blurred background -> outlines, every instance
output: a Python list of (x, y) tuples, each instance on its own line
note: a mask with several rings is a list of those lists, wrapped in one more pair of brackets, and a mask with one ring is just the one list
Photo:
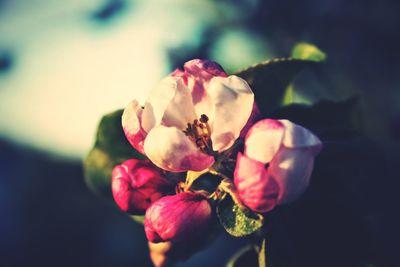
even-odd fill
[[(328, 59), (318, 73), (305, 72), (297, 81), (295, 102), (310, 104), (322, 99), (343, 100), (358, 95), (363, 119), (364, 133), (373, 148), (359, 153), (368, 164), (364, 166), (369, 171), (353, 172), (358, 178), (355, 190), (361, 192), (342, 221), (348, 222), (345, 227), (332, 223), (323, 230), (328, 232), (337, 227), (340, 239), (320, 244), (309, 244), (312, 240), (303, 239), (304, 247), (326, 247), (325, 264), (312, 258), (312, 249), (293, 266), (352, 266), (396, 266), (398, 258), (398, 195), (399, 181), (398, 170), (400, 142), (400, 2), (395, 0), (378, 1), (334, 0), (264, 0), (145, 0), (70, 0), (66, 1), (44, 0), (0, 0), (0, 266), (147, 266), (148, 260), (142, 228), (107, 202), (90, 192), (84, 182), (81, 162), (93, 144), (96, 127), (102, 115), (125, 106), (134, 97), (143, 103), (148, 92), (162, 77), (191, 58), (207, 58), (217, 61), (230, 73), (269, 58), (288, 56), (293, 45), (301, 41), (313, 43), (327, 53)], [(208, 249), (197, 254), (188, 261), (175, 266), (224, 266), (234, 251), (245, 243), (223, 235)], [(357, 232), (361, 226), (347, 219), (361, 212), (359, 220), (365, 222), (365, 231)], [(366, 261), (354, 261), (354, 254)]]

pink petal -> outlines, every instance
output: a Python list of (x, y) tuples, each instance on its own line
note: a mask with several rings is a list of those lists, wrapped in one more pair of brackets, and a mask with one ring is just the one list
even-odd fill
[(211, 135), (214, 150), (221, 152), (229, 148), (240, 135), (241, 130), (242, 130), (249, 118), (253, 108), (254, 99), (254, 95), (246, 81), (236, 76), (233, 75), (226, 78), (222, 77), (214, 77), (210, 82), (206, 90), (207, 95), (211, 103), (211, 109), (205, 114), (210, 117), (211, 130), (212, 134)]
[(211, 207), (207, 200), (203, 195), (191, 192), (186, 192), (175, 195), (163, 197), (151, 205), (146, 212), (144, 224), (146, 236), (150, 242), (157, 243), (165, 241), (181, 242), (184, 241), (192, 241), (197, 237), (202, 234), (207, 227), (211, 217)]
[(174, 127), (166, 127), (161, 125), (152, 129), (147, 136), (144, 145), (144, 150), (149, 159), (157, 166), (168, 171), (181, 172), (190, 170), (195, 171), (201, 171), (211, 166), (214, 162), (213, 156), (208, 155), (200, 151), (192, 141), (180, 130)]
[(245, 154), (249, 157), (253, 159), (261, 162), (265, 164), (271, 161), (280, 148), (284, 134), (285, 127), (280, 121), (276, 120), (269, 119), (265, 119), (258, 122), (251, 127), (246, 136), (245, 141)]
[(322, 147), (321, 141), (312, 133), (307, 129), (299, 125), (293, 123), (287, 120), (279, 120), (284, 125), (285, 129), (285, 133), (283, 139), (283, 145), (288, 148), (314, 147), (315, 155), (319, 152)]
[(279, 185), (280, 190), (278, 200), (278, 204), (290, 202), (296, 199), (305, 191), (309, 184), (314, 162), (314, 152), (312, 148), (288, 148), (282, 147), (269, 165), (268, 171)]
[(148, 132), (154, 127), (161, 124), (167, 126), (176, 127), (180, 129), (185, 129), (188, 122), (192, 122), (196, 117), (190, 93), (184, 83), (183, 79), (179, 77), (166, 77), (151, 91), (144, 108), (142, 123), (144, 129)]
[(144, 214), (147, 208), (155, 201), (174, 190), (174, 185), (167, 180), (160, 169), (155, 166), (148, 160), (143, 160), (131, 159), (124, 162), (120, 165), (115, 166), (112, 172), (112, 191), (115, 202), (123, 211), (133, 214)]
[(192, 76), (199, 77), (204, 80), (209, 80), (212, 78), (217, 76), (222, 77), (227, 77), (227, 75), (221, 66), (217, 63), (213, 61), (207, 60), (198, 59), (194, 59), (189, 61), (184, 64), (184, 69), (187, 74)]
[(182, 77), (185, 83), (188, 87), (190, 91), (192, 96), (192, 100), (198, 115), (205, 114), (210, 110), (211, 106), (210, 100), (207, 96), (205, 89), (208, 85), (210, 80), (214, 77), (227, 77), (227, 75), (219, 64), (213, 61), (197, 59), (193, 59), (185, 63), (183, 71), (178, 69), (174, 71), (171, 75), (175, 77)]
[(237, 159), (237, 163), (234, 174), (234, 181), (238, 194), (245, 205), (254, 211), (259, 212), (267, 212), (274, 208), (277, 202), (279, 191), (279, 187), (275, 180), (269, 175), (263, 163), (260, 162), (247, 157), (239, 152)]
[(147, 134), (141, 126), (141, 122), (143, 110), (142, 108), (136, 100), (133, 100), (125, 109), (122, 116), (122, 126), (125, 134), (128, 140), (133, 147), (140, 152), (144, 154), (143, 146), (145, 138)]
[(180, 69), (175, 69), (170, 75), (170, 76), (175, 77), (181, 77), (183, 80), (185, 84), (186, 86), (187, 84), (187, 76), (185, 72), (186, 71), (184, 71)]

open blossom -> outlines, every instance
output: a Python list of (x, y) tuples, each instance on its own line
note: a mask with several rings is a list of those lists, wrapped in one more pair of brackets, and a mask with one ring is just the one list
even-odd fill
[(208, 224), (211, 218), (211, 207), (207, 199), (202, 194), (190, 192), (184, 192), (176, 195), (163, 197), (151, 205), (146, 212), (144, 223), (146, 235), (150, 242), (157, 243), (167, 241), (179, 242), (194, 239), (200, 236), (208, 226)]
[(137, 215), (144, 214), (147, 208), (154, 202), (173, 190), (174, 186), (164, 177), (161, 171), (148, 160), (144, 160), (130, 159), (115, 167), (112, 173), (112, 191), (114, 199), (120, 209), (126, 212)]
[(251, 114), (258, 111), (253, 109), (254, 101), (254, 96), (246, 81), (234, 75), (228, 76), (218, 64), (212, 61), (195, 59), (185, 63), (184, 70), (176, 70), (169, 76), (163, 79), (151, 92), (143, 109), (136, 100), (132, 101), (125, 110), (122, 117), (122, 123), (124, 131), (130, 143), (138, 150), (146, 155), (154, 164), (166, 170), (177, 172), (190, 170), (195, 171), (201, 171), (211, 166), (214, 162), (214, 153), (227, 150), (243, 132)]
[(258, 122), (251, 127), (246, 136), (244, 153), (239, 153), (234, 174), (234, 182), (240, 197), (244, 204), (254, 211), (261, 212), (266, 212), (275, 207), (275, 205), (286, 203), (294, 200), (304, 192), (308, 185), (313, 167), (314, 159), (322, 147), (320, 140), (308, 130), (287, 120), (278, 120), (266, 119)]

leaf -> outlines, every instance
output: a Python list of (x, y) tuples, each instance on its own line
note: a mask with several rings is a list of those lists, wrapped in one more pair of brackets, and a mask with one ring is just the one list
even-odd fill
[(208, 171), (208, 169), (205, 169), (205, 170), (197, 172), (195, 171), (188, 171), (186, 175), (186, 179), (185, 182), (189, 187), (199, 178), (203, 175), (207, 173)]
[(299, 104), (294, 104), (283, 107), (275, 111), (270, 117), (274, 119), (286, 119), (303, 126), (311, 130), (324, 141), (330, 141), (340, 139), (348, 138), (353, 136), (362, 130), (362, 124), (361, 113), (357, 98), (351, 98), (347, 100), (338, 102), (323, 100), (311, 106)]
[(277, 58), (260, 63), (234, 74), (246, 80), (254, 92), (256, 101), (261, 112), (264, 116), (268, 116), (270, 114), (280, 106), (286, 89), (300, 72), (305, 68), (317, 64), (317, 62), (308, 60), (289, 58)]
[(319, 49), (319, 48), (314, 45), (307, 43), (302, 42), (304, 43), (299, 43), (295, 45), (292, 51), (292, 57), (296, 59), (313, 61), (316, 62), (320, 62), (325, 60), (326, 58), (326, 54)]
[(227, 264), (226, 267), (258, 267), (257, 253), (254, 248), (254, 247), (248, 245), (242, 248), (234, 254)]
[[(221, 181), (221, 177), (218, 176), (208, 172), (208, 170), (204, 170), (194, 181), (193, 179), (192, 186), (191, 185), (192, 190), (204, 190), (210, 193), (214, 192), (217, 188), (219, 185)], [(188, 175), (192, 176), (194, 172), (190, 171), (189, 170)], [(201, 172), (196, 172), (197, 175)]]
[(217, 206), (217, 214), (220, 222), (227, 232), (231, 235), (236, 237), (240, 237), (249, 235), (253, 233), (262, 227), (264, 220), (262, 215), (254, 212), (248, 209), (242, 209), (236, 204), (232, 200), (231, 196), (226, 196)]
[(115, 165), (119, 164), (128, 159), (133, 158), (145, 158), (130, 145), (125, 136), (122, 129), (121, 122), (122, 110), (118, 110), (104, 116), (101, 120), (98, 127), (95, 144), (83, 162), (85, 180), (89, 188), (100, 195), (111, 198), (111, 173)]
[[(391, 177), (382, 174), (382, 167), (385, 163), (380, 150), (372, 140), (362, 135), (361, 111), (356, 97), (342, 102), (322, 101), (311, 106), (295, 105), (284, 107), (276, 112), (272, 118), (286, 118), (311, 130), (323, 141), (323, 148), (316, 158), (310, 185), (302, 197), (290, 205), (280, 206), (268, 213), (267, 226), (270, 236), (267, 246), (272, 255), (273, 266), (343, 266), (343, 262), (348, 266), (360, 266), (378, 261), (379, 253), (373, 255), (369, 252), (375, 249), (370, 245), (376, 243), (376, 233), (378, 226), (371, 224), (371, 220), (379, 220), (379, 210), (389, 202), (384, 198), (388, 191), (387, 184)], [(312, 255), (306, 256), (310, 251), (313, 251)]]
[(122, 128), (121, 121), (123, 110), (121, 109), (105, 115), (104, 115), (99, 124), (96, 136), (95, 147), (100, 148), (104, 150), (109, 154), (117, 156), (128, 156), (138, 158), (145, 158), (142, 154), (135, 150), (129, 143), (126, 138)]
[(134, 222), (135, 220), (135, 222), (143, 225), (144, 223), (144, 215), (133, 215), (129, 216), (131, 217)]

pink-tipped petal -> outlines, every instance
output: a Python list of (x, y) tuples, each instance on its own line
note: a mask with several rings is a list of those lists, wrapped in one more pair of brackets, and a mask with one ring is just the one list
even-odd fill
[(170, 76), (175, 77), (181, 77), (186, 85), (187, 85), (187, 76), (184, 70), (179, 69), (178, 67), (177, 69), (175, 69), (171, 74), (170, 72)]
[(214, 77), (210, 82), (206, 90), (207, 95), (211, 103), (211, 108), (207, 114), (209, 116), (210, 120), (212, 134), (211, 135), (214, 150), (221, 152), (229, 148), (240, 135), (240, 133), (247, 122), (253, 109), (254, 95), (246, 81), (236, 76), (233, 75), (226, 78), (222, 77)]
[(217, 63), (213, 61), (200, 59), (194, 59), (185, 63), (184, 66), (185, 73), (189, 76), (196, 77), (202, 80), (203, 81), (207, 81), (214, 77), (227, 77), (227, 75), (221, 66)]
[(246, 136), (245, 141), (245, 154), (249, 157), (253, 159), (261, 162), (265, 164), (271, 161), (281, 146), (285, 130), (284, 126), (280, 121), (276, 120), (269, 119), (265, 119), (258, 122), (251, 127)]
[(178, 77), (167, 77), (162, 80), (150, 93), (145, 105), (142, 117), (142, 124), (147, 133), (154, 127), (161, 124), (165, 126), (176, 127), (182, 130), (186, 128), (188, 122), (192, 122), (196, 117), (195, 112), (190, 93), (187, 88), (182, 78)]
[(201, 171), (211, 166), (214, 162), (214, 157), (201, 152), (191, 140), (180, 130), (174, 127), (166, 127), (161, 125), (152, 129), (147, 136), (144, 146), (144, 150), (149, 159), (157, 166), (168, 171), (181, 172), (190, 170), (195, 171)]
[(245, 205), (254, 211), (259, 212), (267, 212), (274, 208), (277, 203), (279, 191), (279, 187), (274, 178), (270, 176), (265, 168), (264, 164), (256, 160), (247, 157), (241, 153), (238, 153), (236, 166), (234, 174), (234, 182), (240, 198)]
[(122, 116), (122, 126), (125, 134), (128, 140), (133, 147), (140, 152), (144, 154), (143, 146), (145, 138), (147, 134), (141, 126), (141, 122), (143, 110), (142, 108), (136, 100), (132, 100), (125, 109)]
[[(208, 97), (206, 93), (206, 89), (208, 86), (210, 80), (214, 77), (227, 77), (227, 75), (224, 71), (222, 67), (217, 63), (209, 60), (193, 59), (185, 63), (184, 68), (184, 78), (187, 85), (190, 91), (192, 96), (192, 100), (196, 110), (198, 117), (202, 114), (207, 114), (211, 107), (210, 99)], [(173, 75), (177, 76), (182, 75), (181, 72), (174, 72)]]
[(279, 185), (280, 191), (279, 190), (278, 204), (282, 204), (294, 201), (305, 191), (309, 184), (313, 167), (314, 159), (314, 152), (312, 148), (288, 148), (282, 147), (275, 157), (270, 163), (268, 171)]

